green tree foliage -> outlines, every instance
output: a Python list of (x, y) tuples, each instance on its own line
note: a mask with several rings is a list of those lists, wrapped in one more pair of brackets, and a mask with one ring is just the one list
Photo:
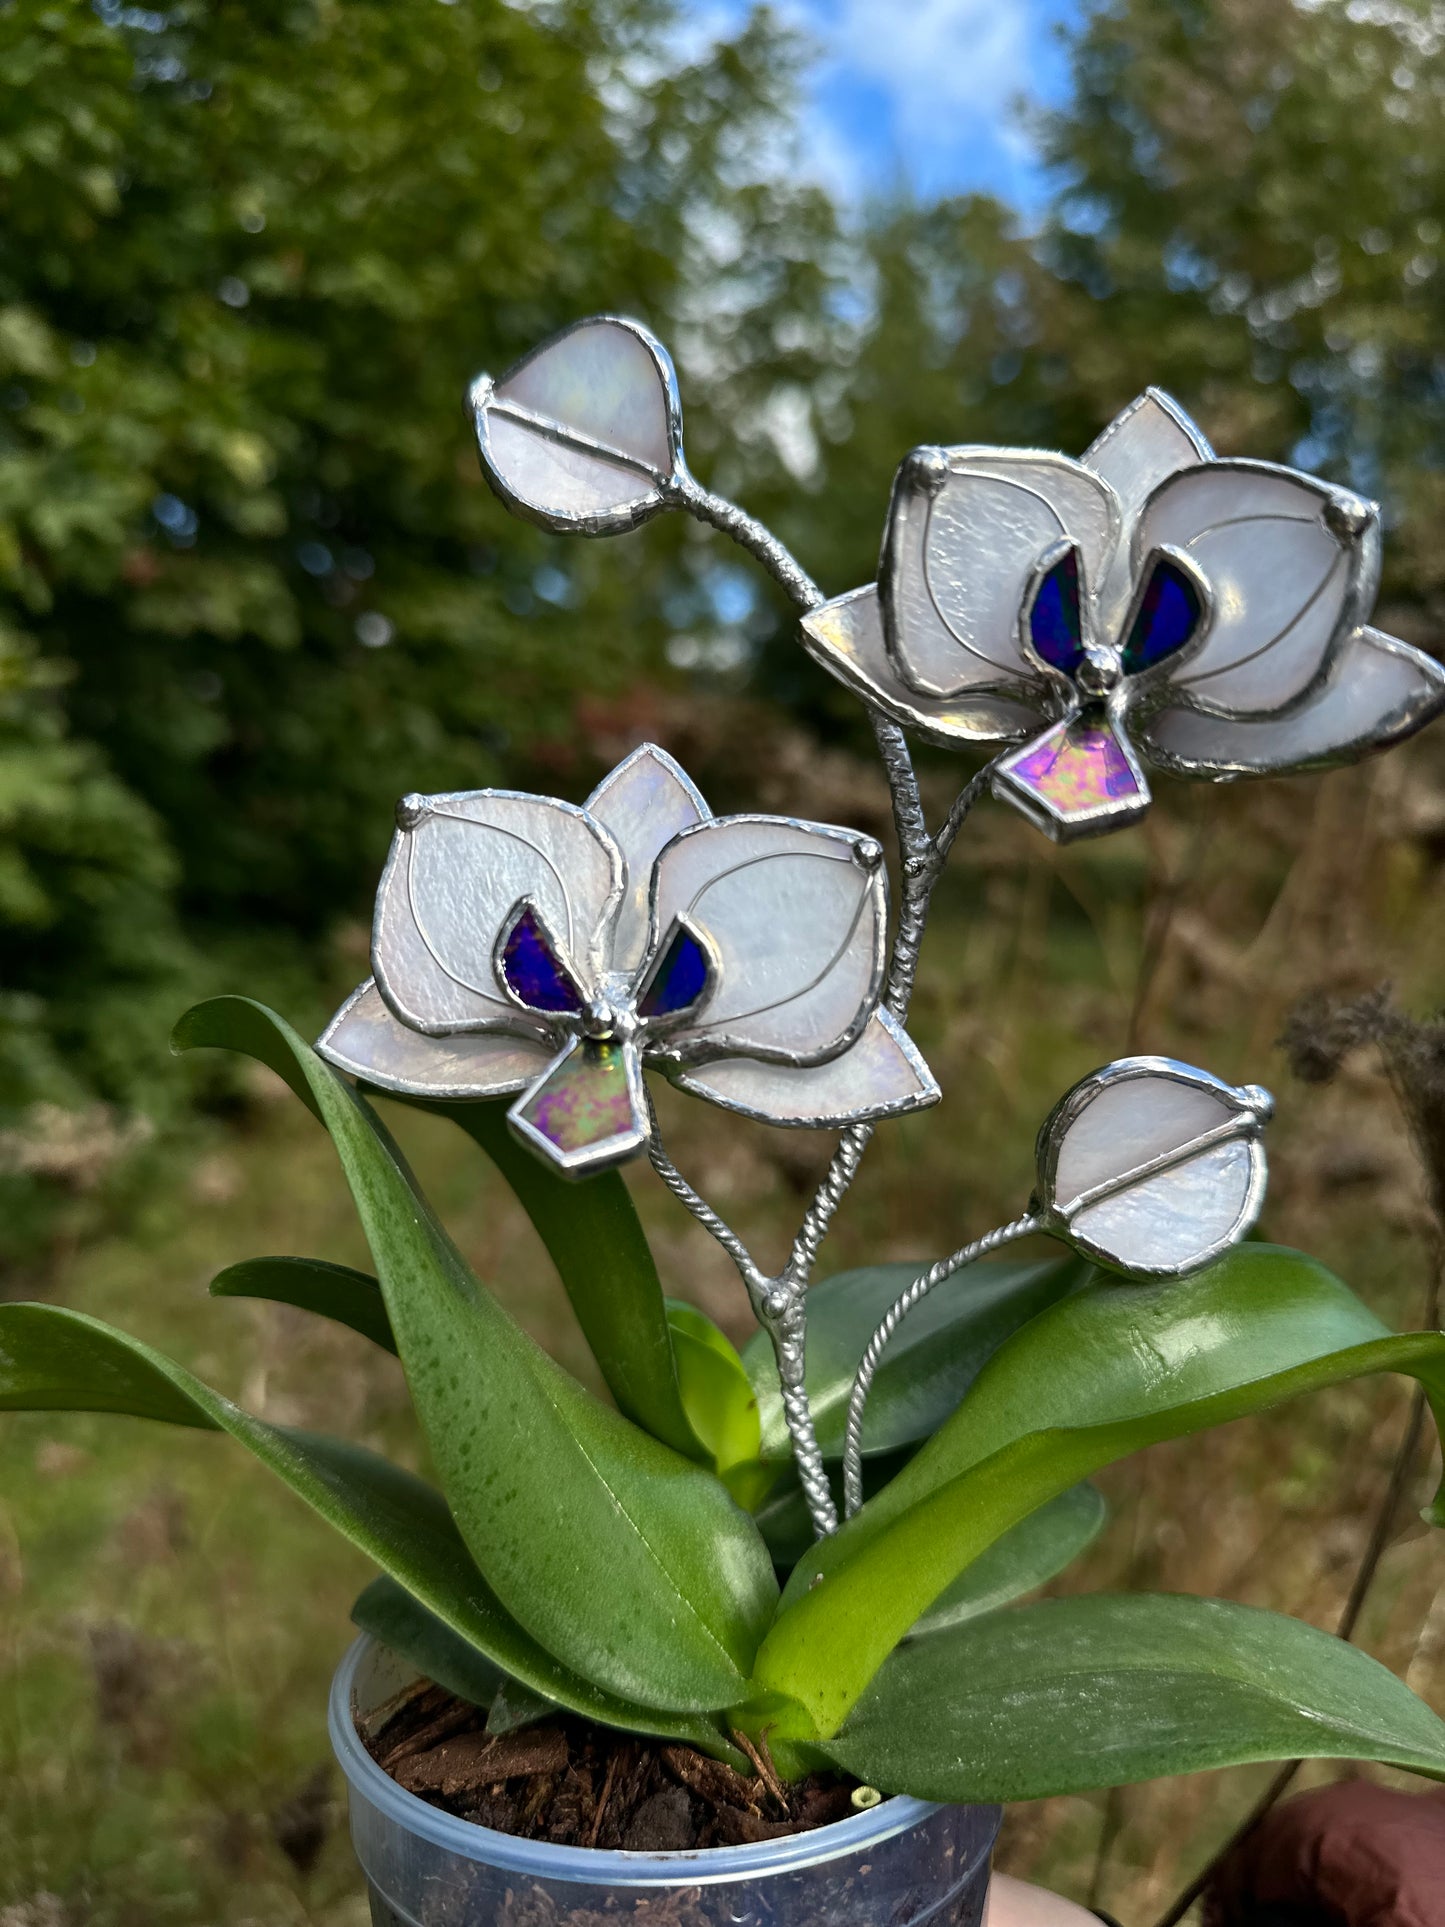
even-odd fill
[(864, 239), (876, 315), (860, 339), (841, 407), (819, 410), (826, 509), (811, 532), (843, 562), (873, 532), (897, 452), (917, 441), (1001, 440), (1078, 450), (1148, 380), (1177, 392), (1225, 452), (1245, 452), (1337, 474), (1384, 501), (1389, 519), (1387, 593), (1438, 616), (1445, 566), (1433, 531), (1445, 502), (1445, 363), (1442, 359), (1441, 241), (1445, 234), (1445, 40), (1438, 9), (1420, 0), (1098, 0), (1071, 42), (1071, 82), (1063, 105), (1037, 122), (1053, 190), (1034, 235), (1010, 212), (980, 197), (881, 212)]
[(1103, 411), (1133, 390), (1142, 367), (1195, 402), (1222, 445), (1334, 471), (1386, 501), (1394, 517), (1386, 587), (1424, 603), (1439, 598), (1445, 571), (1431, 530), (1445, 504), (1445, 365), (1442, 361), (1440, 245), (1445, 229), (1445, 38), (1438, 9), (1420, 0), (1206, 0), (1108, 0), (1076, 48), (1072, 99), (1047, 128), (1048, 150), (1062, 177), (1043, 253), (1069, 283), (1093, 298), (1098, 322), (1078, 360), (1078, 382)]
[(0, 982), (0, 1084), (6, 1112), (29, 1126), (0, 1133), (0, 1193), (8, 1208), (7, 1241), (23, 1244), (46, 1227), (45, 1179), (84, 1189), (144, 1129), (135, 1118), (117, 1123), (96, 1110), (97, 1093), (112, 1093), (130, 1106), (165, 1107), (164, 1068), (155, 1051), (154, 1032), (194, 974), (173, 905), (177, 865), (158, 816), (114, 775), (97, 744), (68, 736), (52, 664), (39, 662), (10, 634), (0, 633), (0, 923), (9, 953)]
[[(666, 0), (579, 0), (548, 6), (313, 0), (146, 8), (16, 3), (0, 9), (0, 592), (6, 603), (0, 948), (5, 953), (0, 1125), (33, 1141), (35, 1099), (151, 1107), (181, 1086), (163, 1045), (184, 982), (274, 981), (260, 952), (310, 947), (344, 914), (363, 915), (400, 791), (481, 785), (556, 766), (575, 750), (577, 693), (616, 690), (658, 665), (659, 597), (686, 604), (691, 575), (672, 535), (647, 546), (558, 545), (510, 520), (482, 484), (464, 408), (465, 386), (581, 312), (624, 306), (674, 336), (706, 261), (725, 290), (733, 404), (774, 347), (771, 322), (815, 282), (832, 213), (819, 195), (735, 184), (762, 131), (776, 125), (788, 61), (766, 21), (690, 63), (656, 58), (674, 23)], [(690, 331), (697, 354), (722, 346), (721, 309)], [(693, 425), (699, 449), (722, 439), (701, 408)], [(762, 273), (729, 271), (728, 260), (778, 263)]]
[(630, 543), (557, 542), (510, 519), (481, 484), (462, 403), (465, 385), (579, 315), (615, 307), (642, 316), (672, 344), (684, 375), (691, 463), (775, 524), (831, 592), (868, 579), (898, 455), (917, 441), (1000, 441), (1079, 449), (1147, 379), (1175, 389), (1220, 445), (1342, 474), (1387, 503), (1389, 621), (1428, 647), (1445, 590), (1435, 524), (1445, 503), (1439, 252), (1445, 221), (1445, 40), (1427, 0), (1098, 0), (1074, 36), (1068, 97), (1041, 125), (1054, 191), (1034, 226), (982, 196), (877, 208), (844, 222), (816, 189), (784, 185), (794, 56), (764, 14), (732, 40), (685, 60), (676, 0), (551, 0), (545, 5), (192, 0), (163, 11), (16, 1), (0, 11), (0, 592), (6, 599), (0, 885), (0, 1133), (40, 1094), (150, 1107), (182, 1086), (163, 1061), (163, 1022), (187, 990), (275, 985), (285, 957), (314, 961), (338, 918), (363, 916), (400, 789), (588, 778), (581, 704), (665, 674), (664, 637), (730, 622), (765, 642), (756, 682), (829, 730), (859, 730), (857, 705), (802, 658), (785, 611), (699, 531), (664, 518)]

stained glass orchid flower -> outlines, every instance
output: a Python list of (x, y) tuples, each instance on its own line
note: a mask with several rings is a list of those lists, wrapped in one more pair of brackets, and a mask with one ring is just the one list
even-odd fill
[(408, 1095), (458, 1100), (520, 1093), (507, 1115), (515, 1133), (568, 1175), (583, 1175), (636, 1155), (650, 1134), (642, 1065), (723, 1107), (780, 1125), (828, 1127), (914, 1110), (936, 1101), (939, 1087), (902, 1027), (880, 1003), (887, 911), (882, 849), (873, 839), (848, 830), (765, 815), (714, 816), (683, 770), (659, 748), (645, 744), (610, 774), (583, 805), (501, 790), (406, 798), (378, 894), (372, 944), (373, 976), (348, 999), (317, 1044), (323, 1057), (372, 1086)]
[(1215, 458), (1201, 432), (1171, 398), (1151, 388), (1121, 414), (1078, 461), (1053, 453), (979, 447), (919, 448), (904, 461), (895, 483), (877, 583), (832, 601), (803, 619), (806, 643), (815, 658), (874, 705), (933, 742), (1020, 743), (994, 767), (992, 787), (1059, 841), (1136, 821), (1151, 801), (1144, 765), (1213, 781), (1345, 762), (1411, 734), (1445, 707), (1445, 670), (1430, 657), (1366, 624), (1378, 585), (1380, 544), (1375, 506), (1347, 490), (1268, 462)]

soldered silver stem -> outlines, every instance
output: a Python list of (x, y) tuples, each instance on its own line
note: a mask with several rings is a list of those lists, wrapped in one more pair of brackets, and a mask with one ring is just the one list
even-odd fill
[(667, 1188), (731, 1258), (745, 1286), (755, 1318), (768, 1335), (773, 1348), (783, 1407), (798, 1475), (816, 1531), (820, 1538), (837, 1529), (837, 1512), (812, 1420), (805, 1382), (806, 1352), (806, 1313), (803, 1289), (796, 1287), (788, 1270), (776, 1278), (768, 1275), (755, 1262), (743, 1241), (679, 1170), (662, 1145), (651, 1093), (644, 1091), (649, 1121), (648, 1160)]
[[(795, 1464), (817, 1536), (826, 1536), (838, 1528), (837, 1510), (816, 1436), (806, 1390), (806, 1297), (822, 1242), (858, 1170), (875, 1128), (868, 1122), (847, 1127), (802, 1220), (783, 1271), (770, 1277), (759, 1268), (744, 1244), (679, 1172), (660, 1146), (654, 1116), (650, 1148), (652, 1166), (675, 1195), (732, 1258), (747, 1289), (754, 1313), (772, 1341)], [(869, 703), (867, 707), (889, 788), (901, 867), (901, 899), (882, 997), (883, 1006), (901, 1022), (906, 1018), (933, 891), (952, 844), (975, 801), (987, 787), (991, 764), (977, 774), (959, 795), (936, 839), (929, 833), (908, 741), (897, 723)], [(736, 504), (703, 488), (685, 468), (679, 468), (667, 491), (674, 504), (733, 540), (756, 560), (800, 610), (811, 611), (826, 601), (820, 588), (770, 530)]]
[(938, 1286), (970, 1264), (1009, 1243), (1043, 1228), (1041, 1218), (1027, 1214), (991, 1231), (938, 1262), (912, 1282), (887, 1311), (870, 1340), (854, 1377), (846, 1424), (843, 1468), (845, 1518), (851, 1518), (863, 1504), (862, 1467), (862, 1442), (865, 1407), (882, 1355), (907, 1314)]
[(684, 467), (667, 490), (674, 503), (699, 520), (719, 530), (752, 555), (798, 607), (806, 611), (822, 606), (827, 597), (782, 543), (762, 523), (726, 498), (706, 490)]

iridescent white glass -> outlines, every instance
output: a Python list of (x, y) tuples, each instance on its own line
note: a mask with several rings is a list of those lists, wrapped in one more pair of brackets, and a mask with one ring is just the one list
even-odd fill
[[(1029, 750), (999, 766), (994, 788), (1057, 838), (1101, 832), (1136, 820), (1151, 800), (1142, 764), (1217, 780), (1348, 760), (1409, 735), (1445, 707), (1445, 669), (1431, 657), (1365, 626), (1380, 576), (1376, 509), (1349, 491), (1271, 463), (1215, 459), (1202, 433), (1169, 397), (1150, 389), (1118, 417), (1078, 462), (1049, 452), (968, 447), (915, 450), (898, 471), (877, 582), (804, 614), (804, 640), (816, 658), (881, 712), (935, 742), (1037, 743), (1061, 719), (1087, 726), (1087, 740), (1069, 736), (1065, 761)], [(1159, 558), (1171, 558), (1197, 588), (1199, 613), (1188, 639), (1154, 660), (1125, 660), (1129, 630)], [(1078, 568), (1080, 651), (1068, 673), (1040, 657), (1029, 636), (1030, 610), (1042, 576), (1066, 549)]]
[[(854, 832), (769, 815), (713, 818), (697, 789), (664, 751), (645, 744), (600, 783), (585, 806), (499, 790), (406, 799), (377, 897), (372, 955), (374, 977), (349, 998), (317, 1046), (334, 1064), (381, 1088), (414, 1096), (467, 1098), (521, 1092), (509, 1115), (520, 1138), (575, 1176), (635, 1155), (650, 1135), (640, 1068), (645, 1061), (707, 1099), (771, 1122), (797, 1126), (841, 1125), (931, 1104), (939, 1089), (899, 1023), (879, 1011), (887, 915), (886, 880), (878, 844)], [(667, 964), (681, 954), (682, 973), (668, 998)]]
[(1062, 1099), (1039, 1133), (1038, 1182), (1032, 1209), (1040, 1228), (1050, 1229), (1099, 1262), (1137, 1276), (1176, 1276), (1206, 1263), (1246, 1234), (1262, 1206), (1267, 1172), (1260, 1134), (1273, 1109), (1269, 1094), (1256, 1086), (1236, 1088), (1192, 1066), (1168, 1058), (1140, 1057), (1118, 1060), (1083, 1080)]

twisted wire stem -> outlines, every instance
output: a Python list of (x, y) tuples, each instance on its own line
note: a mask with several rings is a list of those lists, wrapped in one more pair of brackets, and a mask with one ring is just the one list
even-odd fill
[(983, 766), (960, 791), (932, 844), (934, 875), (941, 873), (953, 843), (976, 803), (988, 790), (995, 766), (1001, 756), (1009, 752), (1005, 749)]
[(643, 1092), (649, 1123), (648, 1154), (652, 1168), (665, 1185), (732, 1259), (747, 1288), (756, 1313), (761, 1314), (761, 1299), (770, 1281), (755, 1263), (742, 1240), (682, 1174), (663, 1148), (656, 1113), (651, 1094), (644, 1083)]
[(809, 610), (819, 607), (827, 598), (786, 547), (761, 522), (727, 499), (708, 491), (685, 470), (678, 479), (674, 491), (677, 505), (730, 538), (754, 557), (799, 608)]
[[(837, 1510), (816, 1436), (806, 1389), (806, 1295), (823, 1241), (874, 1133), (871, 1122), (848, 1126), (805, 1213), (784, 1269), (771, 1278), (758, 1266), (744, 1244), (677, 1169), (662, 1149), (649, 1097), (649, 1154), (654, 1169), (669, 1189), (729, 1255), (743, 1279), (756, 1317), (771, 1339), (796, 1468), (817, 1536), (826, 1536), (838, 1528)], [(896, 723), (869, 704), (868, 712), (888, 783), (901, 863), (901, 902), (881, 1003), (901, 1022), (909, 1008), (932, 892), (952, 843), (991, 771), (981, 771), (961, 793), (936, 839), (929, 834), (907, 738)], [(669, 490), (676, 505), (721, 532), (753, 556), (800, 610), (811, 611), (826, 601), (822, 591), (775, 535), (738, 505), (709, 491), (682, 469)]]
[(873, 1123), (861, 1123), (846, 1127), (825, 1174), (807, 1209), (792, 1248), (786, 1275), (795, 1280), (805, 1289), (812, 1273), (822, 1241), (841, 1202), (851, 1184), (874, 1131)]
[(1028, 1213), (989, 1232), (934, 1264), (931, 1268), (913, 1281), (887, 1311), (868, 1343), (856, 1373), (850, 1399), (845, 1435), (844, 1468), (845, 1518), (851, 1518), (863, 1504), (862, 1471), (862, 1435), (866, 1404), (882, 1354), (909, 1312), (935, 1288), (978, 1259), (1041, 1228), (1040, 1218)]
[(898, 923), (882, 1002), (892, 1015), (902, 1021), (907, 1015), (936, 872), (932, 864), (933, 846), (925, 820), (918, 783), (906, 738), (897, 724), (870, 706), (869, 714), (890, 792), (901, 867), (901, 897)]
[(667, 1188), (732, 1259), (747, 1290), (754, 1314), (772, 1342), (783, 1406), (798, 1476), (819, 1537), (837, 1529), (837, 1511), (812, 1419), (805, 1383), (806, 1349), (806, 1317), (801, 1292), (791, 1291), (787, 1272), (776, 1278), (769, 1277), (755, 1262), (741, 1238), (689, 1182), (663, 1148), (651, 1093), (643, 1087), (649, 1125), (648, 1156), (653, 1169)]
[(798, 1475), (817, 1537), (826, 1537), (837, 1530), (838, 1514), (822, 1454), (817, 1442), (805, 1381), (806, 1307), (802, 1290), (789, 1295), (786, 1308), (778, 1315), (765, 1304), (763, 1323), (772, 1342), (777, 1363), (782, 1401)]

